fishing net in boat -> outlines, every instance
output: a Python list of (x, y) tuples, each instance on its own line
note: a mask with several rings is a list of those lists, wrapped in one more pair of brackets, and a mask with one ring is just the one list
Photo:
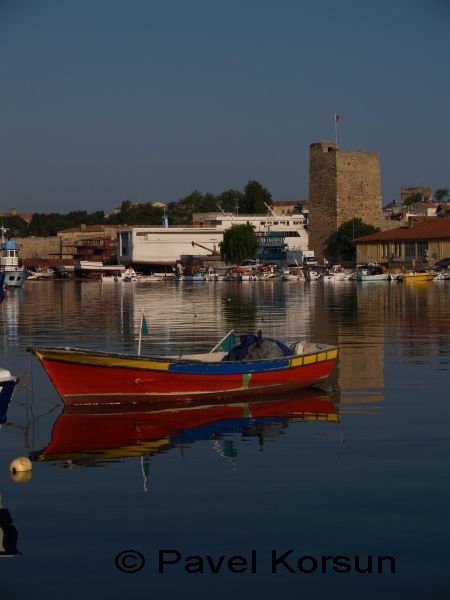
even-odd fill
[(248, 334), (240, 336), (240, 343), (233, 348), (222, 360), (227, 361), (258, 360), (276, 358), (293, 355), (293, 350), (280, 341), (262, 337), (261, 332), (258, 332), (258, 335), (252, 334)]

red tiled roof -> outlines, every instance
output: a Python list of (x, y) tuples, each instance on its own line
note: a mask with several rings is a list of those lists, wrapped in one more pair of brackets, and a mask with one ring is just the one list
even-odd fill
[(355, 240), (356, 242), (375, 241), (409, 240), (428, 239), (450, 238), (450, 218), (446, 217), (442, 218), (438, 217), (431, 217), (427, 218), (415, 218), (413, 222), (413, 227), (403, 226), (398, 228), (375, 233), (360, 237)]

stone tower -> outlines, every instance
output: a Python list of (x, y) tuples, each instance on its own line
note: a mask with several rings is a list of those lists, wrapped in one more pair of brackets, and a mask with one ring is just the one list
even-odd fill
[(324, 250), (330, 236), (345, 222), (358, 217), (367, 224), (380, 226), (382, 221), (382, 210), (379, 153), (363, 151), (346, 152), (340, 151), (334, 142), (320, 141), (310, 145), (309, 196), (309, 249), (314, 250), (316, 257), (321, 261), (324, 257)]

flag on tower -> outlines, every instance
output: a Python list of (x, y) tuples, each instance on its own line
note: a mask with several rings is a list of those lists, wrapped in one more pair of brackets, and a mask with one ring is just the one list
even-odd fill
[(338, 122), (340, 120), (340, 116), (337, 114), (335, 114), (335, 122)]

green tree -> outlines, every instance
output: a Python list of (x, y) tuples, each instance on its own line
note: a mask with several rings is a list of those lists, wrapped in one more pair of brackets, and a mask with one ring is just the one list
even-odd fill
[(326, 255), (330, 260), (339, 262), (344, 261), (356, 260), (356, 247), (355, 240), (359, 237), (373, 233), (378, 232), (379, 228), (373, 226), (365, 223), (359, 218), (355, 218), (343, 223), (335, 233), (331, 235), (326, 248)]
[(270, 206), (272, 203), (272, 197), (268, 190), (262, 186), (259, 182), (254, 180), (248, 182), (244, 188), (243, 211), (248, 214), (264, 214), (267, 212), (267, 208), (266, 204)]
[(437, 203), (438, 202), (447, 202), (449, 194), (449, 190), (445, 188), (435, 190), (434, 197)]
[(215, 197), (216, 209), (221, 209), (225, 212), (230, 212), (234, 213), (239, 212), (243, 212), (242, 208), (244, 204), (244, 194), (238, 190), (232, 189), (228, 189), (219, 195)]
[(224, 233), (223, 241), (220, 245), (221, 255), (227, 264), (239, 264), (246, 259), (254, 259), (257, 248), (257, 238), (253, 227), (249, 224), (239, 224), (228, 228)]
[(403, 205), (405, 206), (409, 206), (416, 203), (420, 203), (423, 202), (423, 195), (420, 193), (416, 193), (410, 195), (403, 200)]
[(34, 213), (29, 228), (29, 234), (35, 236), (52, 236), (56, 235), (58, 231), (73, 227), (78, 227), (82, 224), (90, 225), (99, 224), (103, 224), (107, 222), (103, 211), (97, 211), (93, 213), (89, 213), (86, 211), (74, 211), (66, 214), (52, 213)]
[(175, 225), (188, 225), (192, 224), (192, 217), (195, 212), (208, 212), (217, 210), (215, 196), (209, 193), (204, 194), (196, 190), (192, 192), (192, 193), (176, 202), (170, 203), (168, 206), (168, 211), (169, 223)]
[(3, 217), (0, 222), (0, 225), (3, 225), (7, 230), (5, 235), (7, 238), (24, 237), (28, 236), (29, 230), (29, 226), (27, 222), (23, 220), (20, 216), (12, 216), (10, 217)]
[(55, 236), (59, 230), (69, 227), (68, 221), (63, 215), (56, 213), (51, 213), (47, 214), (43, 213), (34, 213), (31, 221), (29, 230), (31, 235), (36, 236)]

